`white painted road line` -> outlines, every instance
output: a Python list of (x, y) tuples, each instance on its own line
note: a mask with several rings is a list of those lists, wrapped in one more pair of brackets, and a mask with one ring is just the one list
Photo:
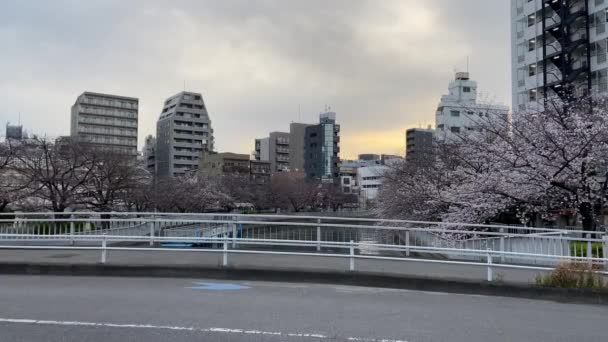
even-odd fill
[[(256, 330), (217, 328), (202, 328), (192, 327), (170, 326), (143, 324), (122, 324), (98, 322), (64, 321), (24, 319), (18, 319), (0, 318), (0, 323), (22, 324), (65, 326), (100, 327), (120, 328), (165, 330), (184, 331), (210, 333), (238, 334), (243, 335), (265, 335), (323, 340), (336, 339), (336, 337), (330, 337), (324, 334), (312, 333), (296, 333), (276, 332)], [(342, 339), (346, 341), (361, 342), (409, 342), (404, 340), (373, 338), (346, 337)]]

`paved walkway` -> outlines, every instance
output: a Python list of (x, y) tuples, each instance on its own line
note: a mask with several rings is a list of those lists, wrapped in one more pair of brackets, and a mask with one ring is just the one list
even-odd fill
[[(397, 261), (356, 259), (355, 264), (356, 271), (408, 276), (484, 281), (487, 276), (487, 268), (478, 266), (443, 264), (414, 261)], [(349, 259), (336, 257), (246, 254), (228, 254), (229, 267), (242, 268), (311, 271), (344, 271), (349, 269)], [(222, 261), (222, 253), (216, 252), (183, 252), (173, 251), (169, 252), (157, 251), (152, 252), (140, 251), (108, 251), (107, 263), (111, 265), (144, 265), (167, 266), (177, 265), (184, 266), (221, 267)], [(100, 251), (64, 250), (0, 250), (0, 262), (18, 262), (54, 264), (96, 264), (100, 262)], [(499, 268), (494, 268), (494, 278), (507, 283), (533, 284), (535, 277), (542, 271)]]

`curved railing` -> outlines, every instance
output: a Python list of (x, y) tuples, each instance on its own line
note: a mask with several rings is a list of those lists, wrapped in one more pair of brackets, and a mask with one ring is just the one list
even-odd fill
[[(149, 252), (162, 251), (223, 253), (225, 259), (230, 254), (282, 254), (298, 256), (332, 256), (350, 259), (352, 264), (356, 259), (396, 260), (469, 265), (496, 268), (524, 268), (544, 270), (564, 261), (583, 261), (602, 266), (608, 262), (608, 235), (604, 232), (495, 225), (360, 218), (277, 215), (249, 215), (217, 213), (193, 214), (167, 213), (108, 213), (78, 212), (74, 213), (32, 213), (0, 214), (0, 249), (77, 249), (100, 250), (103, 256), (108, 250), (141, 251)], [(118, 245), (119, 242), (129, 242), (128, 246)]]

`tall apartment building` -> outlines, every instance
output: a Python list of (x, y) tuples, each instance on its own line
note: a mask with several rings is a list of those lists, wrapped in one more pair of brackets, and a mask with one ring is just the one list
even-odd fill
[(413, 128), (406, 131), (406, 162), (422, 166), (432, 163), (433, 157), (433, 144), (434, 130), (430, 129)]
[(306, 128), (305, 145), (305, 169), (306, 177), (312, 179), (319, 179), (323, 182), (332, 182), (337, 184), (339, 180), (340, 169), (339, 168), (340, 159), (339, 155), (340, 149), (339, 145), (340, 139), (340, 125), (336, 124), (336, 112), (320, 113), (320, 121), (318, 125), (311, 125)]
[(289, 170), (290, 162), (290, 133), (284, 132), (271, 132), (268, 137), (255, 140), (255, 159), (257, 160), (270, 162), (271, 168), (271, 172), (280, 172)]
[(6, 124), (6, 129), (5, 138), (8, 140), (20, 140), (24, 139), (23, 126), (21, 125), (12, 125), (9, 123)]
[(305, 159), (305, 146), (306, 128), (310, 126), (309, 124), (297, 123), (290, 123), (290, 163), (289, 167), (291, 171), (304, 171)]
[(541, 108), (543, 99), (557, 97), (565, 99), (591, 93), (608, 92), (607, 29), (608, 0), (511, 0), (512, 74), (513, 110), (523, 110), (527, 108)]
[(153, 175), (157, 174), (156, 173), (156, 138), (151, 135), (148, 135), (145, 140), (142, 156), (143, 158), (143, 164), (146, 170)]
[(442, 96), (436, 112), (436, 137), (440, 140), (444, 140), (454, 134), (477, 129), (480, 121), (500, 117), (504, 120), (507, 116), (509, 111), (508, 107), (500, 105), (477, 103), (477, 82), (470, 79), (468, 72), (457, 72), (454, 80), (449, 83), (449, 93)]
[(158, 177), (173, 177), (183, 175), (190, 171), (197, 170), (199, 166), (199, 158), (203, 150), (213, 151), (214, 138), (210, 119), (202, 95), (197, 93), (183, 91), (173, 96), (165, 101), (162, 112), (157, 122), (156, 151), (156, 169)]
[(136, 98), (90, 92), (84, 92), (77, 99), (71, 110), (71, 137), (91, 144), (96, 147), (127, 154), (137, 156), (138, 116), (138, 99)]

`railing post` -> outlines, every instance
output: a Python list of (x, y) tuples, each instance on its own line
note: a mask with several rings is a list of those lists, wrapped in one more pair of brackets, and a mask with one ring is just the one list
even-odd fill
[(350, 240), (350, 262), (349, 269), (351, 272), (355, 270), (355, 250), (354, 241), (352, 240)]
[(316, 228), (317, 232), (317, 251), (320, 251), (321, 249), (321, 228), (320, 223), (321, 225), (321, 220), (319, 217), (317, 220), (317, 224), (318, 224)]
[(406, 230), (405, 234), (406, 252), (406, 256), (409, 257), (410, 255), (410, 231), (408, 230)]
[(232, 216), (232, 247), (233, 249), (236, 248), (237, 229), (237, 223), (236, 225), (237, 216)]
[[(73, 221), (70, 221), (70, 231), (71, 241), (71, 245), (74, 245), (75, 243), (74, 237), (75, 233), (75, 222)], [(71, 218), (72, 220), (74, 219), (74, 215), (72, 213)]]
[[(587, 243), (587, 256), (590, 266), (592, 263), (591, 258), (593, 257), (592, 248), (592, 242), (588, 240)], [(591, 239), (591, 234), (589, 233), (587, 233), (586, 236), (587, 239)]]
[(222, 263), (223, 267), (226, 267), (228, 264), (228, 242), (226, 238), (225, 237), (223, 244), (223, 259)]
[(107, 246), (106, 233), (104, 233), (102, 241), (101, 261), (101, 264), (105, 264), (107, 259)]
[(606, 236), (603, 236), (603, 253), (604, 263), (605, 269), (608, 269), (608, 235), (604, 235)]
[[(505, 239), (504, 235), (501, 235), (500, 238), (500, 253), (501, 251), (500, 259), (500, 263), (504, 264), (505, 262), (505, 258), (504, 254), (505, 250)], [(500, 233), (503, 234), (504, 234), (504, 228), (500, 228)]]
[(492, 258), (491, 249), (488, 248), (487, 251), (487, 265), (488, 263), (487, 270), (487, 280), (488, 282), (492, 282), (493, 281), (493, 277), (492, 262)]
[(151, 221), (147, 223), (150, 228), (150, 247), (153, 246), (154, 246), (154, 223), (155, 222)]

